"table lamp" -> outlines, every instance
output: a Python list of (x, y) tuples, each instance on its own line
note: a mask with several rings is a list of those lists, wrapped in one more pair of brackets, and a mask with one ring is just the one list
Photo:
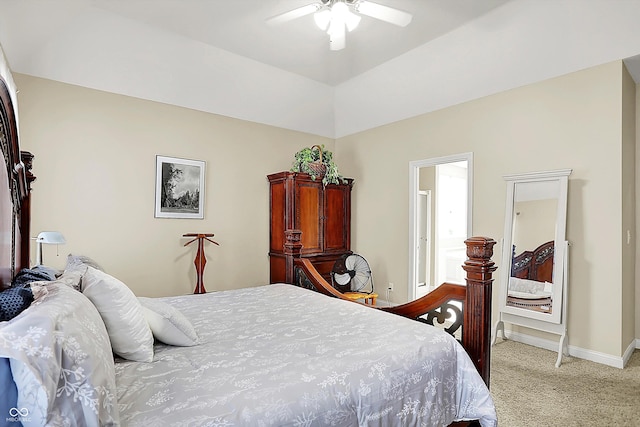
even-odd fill
[(61, 233), (54, 231), (44, 231), (39, 233), (36, 239), (37, 246), (36, 247), (36, 265), (42, 265), (43, 261), (42, 250), (42, 244), (54, 244), (58, 245), (67, 243), (64, 237)]

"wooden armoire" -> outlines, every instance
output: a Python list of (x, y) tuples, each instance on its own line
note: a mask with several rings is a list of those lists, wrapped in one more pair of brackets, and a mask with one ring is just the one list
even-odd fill
[(286, 230), (301, 230), (301, 256), (310, 260), (318, 271), (330, 282), (330, 273), (336, 260), (345, 254), (350, 253), (351, 219), (351, 192), (354, 179), (347, 179), (345, 184), (331, 184), (324, 186), (320, 179), (313, 180), (309, 174), (290, 172), (279, 172), (268, 176), (270, 188), (270, 283), (286, 282), (286, 262), (284, 248)]

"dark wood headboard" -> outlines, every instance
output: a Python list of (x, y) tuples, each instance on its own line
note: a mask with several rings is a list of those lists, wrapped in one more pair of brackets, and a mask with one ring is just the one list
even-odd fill
[(553, 283), (554, 246), (554, 241), (550, 241), (542, 244), (532, 251), (524, 251), (518, 255), (515, 254), (515, 245), (512, 250), (512, 254), (511, 277), (534, 280), (541, 282)]
[(9, 286), (14, 275), (21, 269), (29, 266), (30, 218), (30, 186), (35, 178), (31, 173), (33, 155), (27, 152), (21, 152), (19, 142), (15, 107), (6, 82), (0, 78), (0, 144), (5, 166), (0, 173), (0, 289)]

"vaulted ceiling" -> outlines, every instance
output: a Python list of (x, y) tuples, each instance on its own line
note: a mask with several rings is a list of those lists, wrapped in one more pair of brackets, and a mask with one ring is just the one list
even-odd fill
[(486, 95), (610, 61), (625, 59), (636, 81), (640, 81), (640, 30), (640, 0), (611, 1), (607, 0), (378, 0), (374, 2), (412, 13), (414, 19), (404, 28), (364, 16), (358, 28), (346, 35), (346, 49), (331, 52), (327, 35), (314, 25), (312, 14), (278, 25), (267, 25), (266, 18), (316, 1), (307, 0), (0, 0), (0, 42), (12, 71), (127, 95), (158, 101), (335, 138)]

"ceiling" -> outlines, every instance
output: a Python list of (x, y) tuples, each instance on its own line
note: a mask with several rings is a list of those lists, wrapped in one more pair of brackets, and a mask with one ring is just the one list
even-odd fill
[(364, 15), (357, 29), (346, 35), (346, 49), (331, 52), (327, 34), (317, 28), (311, 15), (278, 25), (267, 25), (266, 19), (317, 0), (0, 0), (0, 45), (13, 72), (275, 126), (332, 138), (337, 138), (464, 102), (623, 58), (635, 81), (640, 83), (640, 32), (636, 29), (640, 16), (640, 0), (372, 0), (413, 14), (413, 20), (404, 29)]
[[(336, 85), (421, 45), (439, 37), (503, 4), (509, 0), (376, 0), (377, 3), (406, 11), (413, 15), (412, 22), (404, 28), (364, 16), (356, 30), (347, 34), (346, 48), (340, 51), (330, 51), (328, 36), (315, 25), (312, 14), (279, 25), (267, 25), (266, 18), (312, 3), (318, 0), (60, 0), (49, 2), (28, 0), (12, 1), (3, 0), (21, 18), (13, 21), (15, 33), (28, 32), (35, 48), (37, 38), (43, 43), (77, 19), (93, 16), (89, 9), (99, 9), (167, 32), (179, 37), (184, 37), (330, 85)], [(28, 48), (10, 53), (26, 57), (32, 53)], [(17, 3), (32, 4), (26, 7)]]

